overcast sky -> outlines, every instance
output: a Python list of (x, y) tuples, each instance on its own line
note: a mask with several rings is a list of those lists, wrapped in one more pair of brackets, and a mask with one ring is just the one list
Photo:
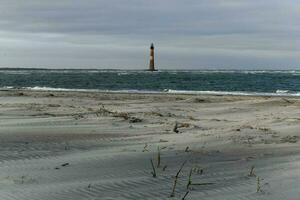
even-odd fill
[(149, 49), (150, 43), (154, 42), (156, 49), (156, 65), (162, 69), (213, 69), (217, 68), (228, 69), (300, 69), (300, 4), (298, 0), (141, 0), (0, 0), (0, 67), (7, 67), (90, 68), (101, 68), (142, 69), (148, 66)]

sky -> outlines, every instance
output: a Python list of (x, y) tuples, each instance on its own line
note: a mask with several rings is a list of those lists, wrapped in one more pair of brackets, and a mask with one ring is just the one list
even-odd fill
[(149, 66), (149, 47), (153, 41), (155, 48), (156, 66), (161, 69), (300, 69), (300, 5), (299, 0), (178, 0), (19, 0), (0, 0), (0, 67), (79, 68), (92, 68), (107, 69), (111, 68), (126, 69), (143, 69)]

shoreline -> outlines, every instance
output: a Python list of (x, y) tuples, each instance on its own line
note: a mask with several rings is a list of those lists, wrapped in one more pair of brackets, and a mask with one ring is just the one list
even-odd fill
[(289, 93), (268, 93), (246, 92), (233, 92), (211, 91), (182, 91), (178, 90), (160, 91), (149, 91), (127, 90), (108, 90), (86, 89), (76, 89), (54, 88), (49, 88), (51, 89), (43, 88), (34, 89), (30, 88), (29, 89), (23, 88), (0, 88), (0, 92), (18, 92), (37, 93), (41, 92), (42, 93), (71, 93), (100, 94), (115, 94), (148, 95), (175, 95), (198, 96), (210, 96), (215, 97), (219, 96), (240, 97), (265, 97), (269, 98), (274, 97), (283, 98), (281, 97), (290, 98), (300, 98), (300, 94), (298, 93), (293, 94)]

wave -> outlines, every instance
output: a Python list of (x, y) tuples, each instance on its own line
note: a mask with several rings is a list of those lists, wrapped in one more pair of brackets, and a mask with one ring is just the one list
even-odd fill
[(31, 74), (31, 72), (27, 70), (0, 70), (1, 75), (2, 74), (13, 75), (26, 75)]
[(173, 74), (181, 73), (185, 73), (202, 74), (242, 74), (283, 74), (296, 75), (300, 75), (300, 70), (162, 70), (159, 72), (175, 73)]
[(111, 90), (93, 89), (85, 89), (67, 88), (62, 88), (44, 87), (37, 86), (31, 87), (17, 87), (9, 86), (5, 86), (0, 88), (0, 92), (2, 90), (22, 90), (41, 91), (60, 91), (81, 92), (101, 92), (120, 93), (162, 93), (162, 91), (154, 91), (148, 90), (150, 91), (144, 90), (133, 90), (135, 89), (129, 90)]
[(277, 90), (275, 93), (269, 92), (254, 92), (236, 91), (198, 91), (180, 90), (171, 90), (167, 89), (169, 90), (164, 90), (169, 93), (180, 94), (195, 94), (214, 95), (222, 95), (241, 96), (300, 96), (300, 92), (290, 92), (281, 90)]
[(289, 90), (276, 90), (276, 93), (279, 94), (285, 94), (289, 93)]
[(211, 69), (189, 70), (174, 70), (162, 69), (154, 72), (150, 72), (146, 70), (140, 69), (133, 70), (113, 69), (41, 69), (43, 68), (33, 69), (32, 68), (26, 69), (22, 68), (20, 69), (16, 69), (0, 68), (0, 73), (9, 74), (21, 74), (42, 73), (116, 73), (122, 75), (128, 74), (145, 73), (152, 73), (156, 74), (159, 73), (169, 73), (173, 74), (182, 73), (231, 73), (254, 74), (289, 74), (300, 75), (300, 70), (235, 70), (215, 69)]
[(183, 94), (214, 95), (235, 96), (292, 96), (296, 97), (300, 96), (300, 92), (291, 92), (287, 90), (276, 90), (276, 92), (258, 92), (236, 91), (199, 91), (185, 90), (181, 90), (165, 89), (161, 91), (145, 90), (112, 90), (90, 89), (74, 89), (64, 88), (42, 87), (38, 86), (32, 87), (18, 87), (7, 86), (0, 88), (0, 90), (22, 90), (43, 91), (61, 91), (82, 92), (98, 92), (119, 93), (145, 93), (164, 94)]

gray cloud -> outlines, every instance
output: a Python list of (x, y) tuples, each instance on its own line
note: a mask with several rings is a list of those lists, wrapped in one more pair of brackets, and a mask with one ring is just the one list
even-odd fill
[(164, 68), (251, 68), (255, 69), (264, 68), (300, 68), (299, 54), (300, 50), (300, 23), (300, 4), (295, 0), (280, 1), (276, 0), (256, 1), (236, 0), (153, 0), (149, 1), (143, 0), (91, 0), (87, 1), (77, 0), (44, 1), (34, 0), (21, 1), (17, 0), (2, 0), (0, 10), (0, 67), (44, 67), (67, 68), (71, 67), (102, 68), (144, 68), (147, 64), (149, 43), (155, 42), (157, 49), (157, 64)]

